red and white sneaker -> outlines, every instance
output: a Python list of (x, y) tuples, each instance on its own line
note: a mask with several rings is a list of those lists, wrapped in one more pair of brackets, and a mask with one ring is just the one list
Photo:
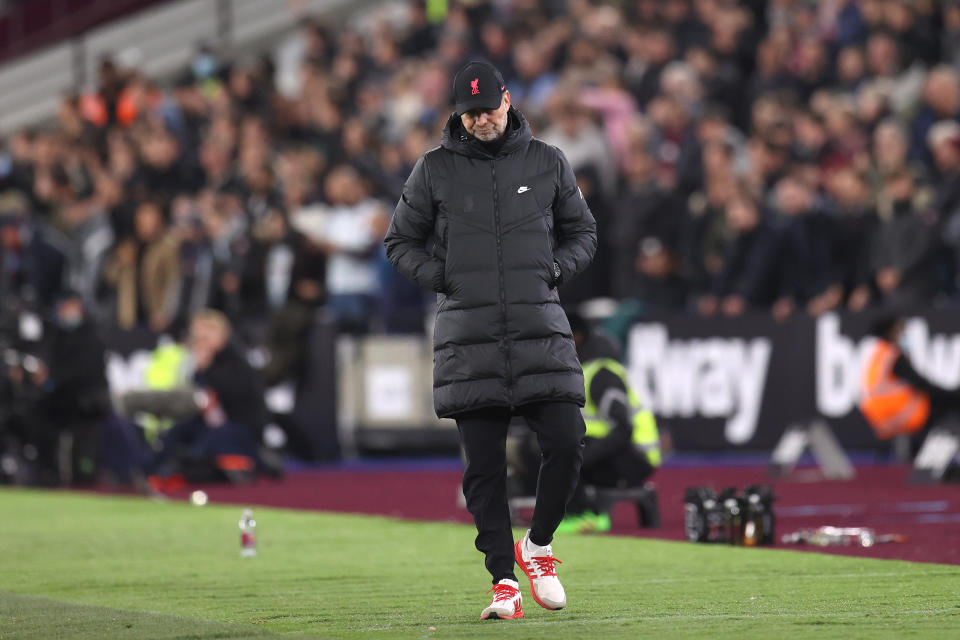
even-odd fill
[(546, 609), (555, 610), (562, 609), (566, 604), (566, 598), (564, 589), (557, 576), (555, 565), (562, 562), (553, 555), (551, 545), (541, 546), (534, 545), (529, 541), (529, 529), (526, 535), (515, 544), (515, 560), (530, 580), (532, 594), (536, 602)]
[(491, 590), (494, 594), (492, 602), (481, 614), (481, 620), (492, 619), (516, 619), (524, 617), (522, 606), (522, 597), (519, 589), (519, 585), (515, 580), (503, 579), (493, 586)]

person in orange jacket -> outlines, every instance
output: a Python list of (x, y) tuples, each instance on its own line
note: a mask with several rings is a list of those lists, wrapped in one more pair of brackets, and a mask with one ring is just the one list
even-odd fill
[(877, 321), (869, 333), (877, 339), (861, 375), (861, 396), (859, 408), (879, 439), (887, 439), (900, 435), (916, 435), (939, 423), (947, 413), (960, 410), (960, 392), (940, 386), (926, 378), (914, 368), (901, 347), (905, 322), (901, 316), (889, 315)]

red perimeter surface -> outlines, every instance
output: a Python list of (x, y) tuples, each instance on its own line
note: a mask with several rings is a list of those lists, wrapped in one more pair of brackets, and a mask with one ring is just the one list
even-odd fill
[[(960, 485), (907, 485), (908, 467), (886, 466), (858, 467), (856, 479), (849, 481), (822, 481), (811, 471), (799, 471), (789, 478), (772, 481), (761, 467), (680, 467), (660, 469), (654, 478), (658, 492), (662, 521), (661, 529), (639, 529), (633, 505), (621, 504), (614, 510), (614, 534), (683, 540), (683, 494), (687, 486), (710, 485), (719, 490), (731, 485), (740, 488), (757, 483), (773, 484), (776, 497), (777, 535), (822, 525), (871, 527), (879, 534), (893, 533), (907, 535), (907, 542), (880, 544), (868, 549), (857, 547), (809, 547), (778, 544), (778, 547), (851, 555), (929, 562), (960, 564)], [(172, 492), (171, 499), (187, 499), (194, 488), (205, 489), (212, 503), (228, 503), (375, 514), (422, 520), (471, 522), (470, 515), (456, 504), (460, 474), (454, 471), (359, 471), (325, 470), (294, 473), (282, 481), (261, 480), (250, 486), (202, 485)]]

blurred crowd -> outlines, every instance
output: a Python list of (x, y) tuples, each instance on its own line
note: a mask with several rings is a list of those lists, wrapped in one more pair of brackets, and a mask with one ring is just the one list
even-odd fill
[(418, 156), (433, 145), (449, 109), (451, 71), (469, 58), (484, 57), (499, 66), (515, 101), (540, 136), (566, 152), (600, 226), (602, 246), (590, 272), (563, 292), (569, 304), (600, 296), (638, 302), (641, 309), (736, 315), (748, 309), (771, 310), (776, 316), (882, 304), (931, 305), (955, 299), (960, 227), (960, 3), (898, 0), (690, 0), (609, 3), (516, 1), (391, 5), (347, 26), (309, 19), (270, 55), (225, 55), (201, 45), (185, 73), (165, 85), (105, 57), (95, 91), (64, 97), (54, 126), (18, 131), (7, 137), (0, 161), (0, 290), (5, 308), (24, 304), (46, 312), (65, 291), (77, 293), (101, 325), (177, 333), (199, 308), (219, 308), (236, 324), (293, 339), (313, 310), (324, 308), (345, 331), (421, 332), (428, 300), (392, 272), (382, 256), (380, 240), (407, 173)]
[(956, 303), (960, 236), (960, 2), (953, 0), (636, 0), (619, 4), (581, 0), (418, 1), (385, 4), (347, 24), (311, 18), (266, 55), (222, 52), (202, 44), (179, 77), (162, 82), (107, 56), (100, 65), (96, 89), (63, 97), (54, 124), (8, 134), (0, 154), (0, 305), (5, 333), (25, 309), (56, 324), (58, 305), (70, 297), (100, 332), (139, 328), (180, 337), (200, 309), (219, 309), (247, 343), (267, 345), (266, 384), (295, 376), (308, 324), (321, 313), (344, 332), (422, 333), (432, 301), (391, 269), (380, 243), (405, 179), (419, 155), (435, 145), (450, 110), (451, 73), (469, 59), (483, 57), (497, 65), (536, 135), (565, 151), (598, 223), (601, 244), (594, 265), (560, 293), (569, 305), (607, 296), (640, 314), (663, 311), (732, 316), (753, 310), (784, 317), (882, 305), (915, 307)]

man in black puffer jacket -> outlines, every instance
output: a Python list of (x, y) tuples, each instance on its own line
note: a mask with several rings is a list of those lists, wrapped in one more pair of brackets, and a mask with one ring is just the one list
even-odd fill
[[(556, 575), (550, 541), (578, 481), (584, 425), (579, 409), (585, 403), (583, 378), (572, 335), (555, 287), (587, 268), (597, 247), (596, 224), (575, 182), (573, 172), (561, 151), (534, 138), (524, 117), (510, 105), (510, 96), (497, 69), (485, 62), (469, 62), (454, 78), (455, 111), (443, 131), (441, 145), (419, 159), (406, 183), (385, 240), (388, 257), (402, 274), (439, 294), (434, 337), (434, 403), (438, 416), (456, 418), (467, 461), (462, 488), (478, 529), (477, 545), (494, 580), (494, 602), (483, 611), (482, 618), (517, 618), (523, 615), (513, 567), (514, 558), (528, 576), (535, 600), (547, 609), (562, 609), (567, 599)], [(522, 415), (537, 433), (543, 454), (537, 502), (530, 531), (514, 546), (507, 503), (505, 441), (511, 416)]]

